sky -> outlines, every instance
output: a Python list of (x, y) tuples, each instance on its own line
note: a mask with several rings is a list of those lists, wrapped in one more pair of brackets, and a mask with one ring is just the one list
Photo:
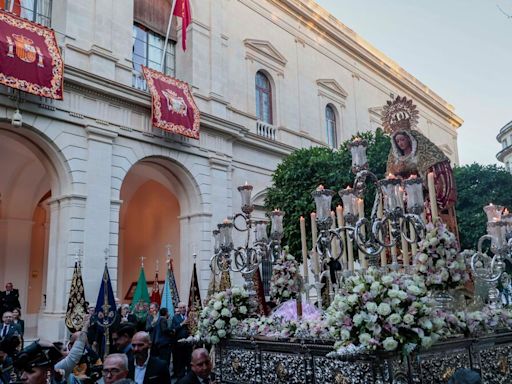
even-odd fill
[(316, 0), (318, 4), (327, 10), (339, 20), (455, 107), (455, 113), (465, 121), (458, 131), (459, 160), (461, 165), (476, 162), (482, 164), (500, 164), (495, 156), (502, 146), (495, 140), (499, 130), (512, 119), (512, 0)]

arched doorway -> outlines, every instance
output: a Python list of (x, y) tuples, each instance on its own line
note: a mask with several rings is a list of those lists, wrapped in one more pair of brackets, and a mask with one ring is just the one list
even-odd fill
[(61, 185), (67, 183), (66, 177), (60, 178), (60, 173), (54, 165), (55, 153), (51, 153), (49, 144), (33, 130), (22, 128), (13, 129), (9, 124), (0, 124), (0, 284), (2, 290), (7, 282), (12, 282), (15, 288), (19, 289), (21, 309), (25, 320), (25, 326), (28, 333), (34, 335), (39, 313), (44, 309), (47, 274), (47, 263), (49, 251), (50, 215), (47, 203), (54, 193), (58, 195), (62, 192)]
[(166, 260), (166, 246), (170, 244), (173, 261), (173, 265), (178, 287), (182, 285), (183, 276), (188, 272), (189, 265), (183, 265), (181, 256), (189, 244), (183, 244), (183, 239), (187, 236), (183, 232), (183, 215), (189, 213), (192, 205), (197, 204), (198, 197), (190, 177), (182, 167), (171, 160), (157, 157), (151, 157), (142, 160), (133, 165), (123, 181), (120, 196), (122, 203), (120, 213), (118, 272), (118, 297), (124, 302), (130, 302), (131, 298), (127, 294), (136, 282), (140, 271), (141, 257), (144, 257), (144, 267), (147, 280), (151, 282), (154, 278), (157, 261), (159, 268), (159, 280), (163, 280), (165, 276)]

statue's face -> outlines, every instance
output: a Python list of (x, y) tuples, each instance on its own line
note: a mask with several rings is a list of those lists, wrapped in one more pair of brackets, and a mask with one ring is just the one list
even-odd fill
[(403, 134), (397, 134), (395, 137), (395, 142), (399, 149), (400, 149), (405, 152), (406, 152), (411, 149), (411, 143), (410, 138)]

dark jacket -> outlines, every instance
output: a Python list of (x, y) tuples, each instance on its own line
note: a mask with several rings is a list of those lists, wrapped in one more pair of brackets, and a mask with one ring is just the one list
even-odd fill
[[(22, 335), (21, 330), (18, 324), (11, 323), (9, 326), (7, 333), (5, 336), (6, 338), (11, 336), (16, 335), (20, 336)], [(4, 325), (3, 323), (0, 323), (0, 338), (1, 340), (2, 336)]]
[(0, 291), (0, 311), (2, 314), (7, 311), (11, 311), (15, 308), (21, 308), (21, 305), (19, 301), (19, 293), (18, 289), (14, 289), (8, 294), (7, 295), (7, 291)]
[[(144, 384), (167, 384), (171, 382), (169, 371), (169, 368), (167, 367), (165, 362), (155, 357), (150, 357), (148, 361), (144, 378)], [(133, 380), (135, 376), (135, 363), (133, 359), (129, 364), (129, 372), (128, 377)]]
[(187, 324), (183, 325), (180, 324), (183, 322), (183, 318), (181, 315), (177, 314), (172, 318), (171, 329), (175, 335), (175, 339), (178, 340), (186, 338), (190, 335), (189, 331), (188, 326)]
[[(190, 371), (190, 372), (176, 383), (177, 384), (201, 384), (201, 382), (194, 372), (192, 371)], [(214, 380), (213, 375), (210, 375), (210, 382), (213, 382)]]

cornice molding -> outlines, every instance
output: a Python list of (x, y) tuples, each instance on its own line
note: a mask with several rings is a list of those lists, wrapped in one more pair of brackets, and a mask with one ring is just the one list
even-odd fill
[(251, 39), (246, 39), (243, 41), (247, 51), (248, 56), (252, 50), (252, 54), (256, 53), (266, 58), (272, 60), (276, 64), (283, 68), (287, 65), (287, 60), (284, 55), (279, 52), (276, 47), (269, 42), (270, 41)]

